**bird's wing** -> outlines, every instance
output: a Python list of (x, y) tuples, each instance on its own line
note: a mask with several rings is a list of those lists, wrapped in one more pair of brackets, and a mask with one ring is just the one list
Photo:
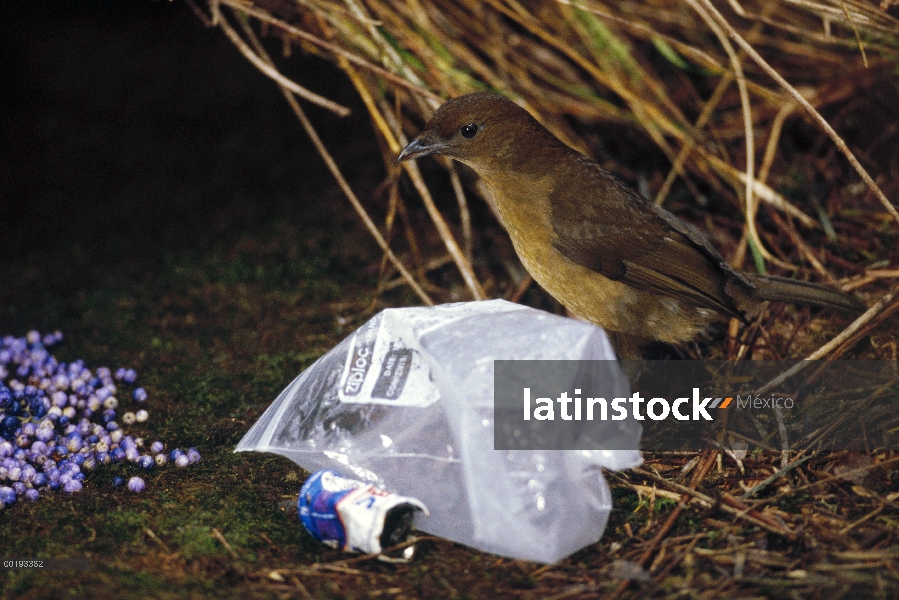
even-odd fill
[(753, 283), (730, 267), (699, 231), (666, 211), (650, 203), (585, 157), (579, 173), (570, 177), (550, 195), (551, 217), (555, 235), (553, 246), (572, 261), (612, 279), (624, 282), (636, 288), (680, 299), (692, 304), (740, 317), (733, 300), (726, 294), (726, 283), (735, 278), (751, 288)]

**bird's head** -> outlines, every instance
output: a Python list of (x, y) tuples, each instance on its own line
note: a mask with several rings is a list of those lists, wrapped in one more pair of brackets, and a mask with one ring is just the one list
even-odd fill
[(508, 170), (536, 158), (533, 151), (539, 153), (563, 145), (525, 110), (503, 96), (488, 92), (479, 92), (451, 99), (437, 109), (420, 135), (407, 145), (397, 158), (398, 162), (429, 155), (440, 155), (450, 157), (470, 166), (482, 176), (493, 170)]

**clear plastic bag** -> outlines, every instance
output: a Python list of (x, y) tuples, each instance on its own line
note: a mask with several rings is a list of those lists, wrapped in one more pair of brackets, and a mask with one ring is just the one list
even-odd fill
[[(597, 451), (494, 451), (493, 422), (493, 360), (541, 359), (596, 360), (615, 358), (604, 332), (593, 325), (499, 300), (426, 307), (384, 310), (304, 371), (278, 397), (236, 447), (236, 451), (274, 452), (289, 458), (308, 471), (332, 469), (420, 500), (430, 508), (430, 516), (416, 515), (416, 528), (491, 553), (548, 563), (556, 561), (601, 538), (611, 507), (611, 495), (600, 469), (625, 469), (641, 463), (639, 450)], [(637, 448), (639, 433), (636, 429), (633, 448)]]

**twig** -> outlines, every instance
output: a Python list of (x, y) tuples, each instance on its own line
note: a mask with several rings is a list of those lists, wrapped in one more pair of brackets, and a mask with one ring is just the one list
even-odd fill
[(290, 579), (293, 584), (297, 589), (302, 597), (307, 600), (313, 600), (313, 597), (295, 574)]
[[(718, 506), (722, 511), (761, 527), (773, 533), (790, 538), (795, 537), (795, 532), (785, 528), (767, 518), (755, 508), (746, 505), (736, 498), (723, 491), (721, 495), (722, 503), (716, 503), (715, 499), (689, 487), (667, 480), (648, 471), (640, 469), (631, 469), (635, 473), (645, 476), (677, 490), (687, 496), (691, 496), (710, 506)], [(717, 451), (713, 456), (712, 464), (717, 456)]]
[(758, 208), (752, 183), (754, 181), (755, 163), (754, 135), (750, 103), (746, 84), (746, 80), (739, 57), (727, 38), (724, 32), (715, 21), (700, 4), (701, 0), (687, 0), (688, 4), (699, 14), (718, 38), (729, 57), (735, 76), (741, 101), (746, 148), (745, 214), (750, 236), (756, 247), (765, 259), (772, 261), (777, 260), (765, 247), (758, 233), (756, 220)]
[(486, 296), (470, 265), (459, 247), (448, 226), (437, 208), (415, 161), (408, 161), (402, 164), (407, 171), (438, 231), (475, 300), (484, 300)]
[(786, 496), (837, 480), (845, 480), (856, 474), (864, 473), (872, 469), (899, 462), (899, 456), (879, 462), (871, 464), (848, 471), (841, 472), (839, 475), (830, 475), (813, 482), (781, 492), (769, 498), (762, 499), (754, 506), (757, 508), (763, 504), (767, 504)]
[[(680, 501), (666, 520), (636, 563), (642, 568), (647, 563), (659, 545), (672, 528), (684, 509), (691, 495), (697, 497), (704, 496), (693, 489), (700, 483), (715, 462), (717, 452), (706, 451), (706, 460), (694, 474), (691, 480), (690, 487), (682, 486)], [(630, 580), (625, 580), (620, 583), (613, 593), (609, 595), (609, 600), (615, 600), (625, 592), (630, 584)], [(632, 471), (642, 474), (646, 474), (655, 479), (655, 475), (641, 469), (636, 469)], [(715, 504), (712, 499), (705, 497), (710, 504)]]
[(778, 435), (781, 441), (781, 468), (785, 468), (789, 464), (790, 452), (789, 436), (784, 419), (783, 408), (775, 404), (773, 411), (778, 431)]
[(880, 300), (838, 335), (792, 367), (779, 375), (757, 390), (757, 394), (761, 395), (772, 389), (809, 366), (811, 362), (822, 358), (826, 356), (879, 314), (893, 299), (895, 292), (888, 292)]
[(780, 469), (764, 480), (751, 488), (741, 495), (739, 499), (748, 499), (761, 491), (778, 479), (790, 471), (810, 460), (814, 456), (808, 455), (795, 461)]
[[(344, 177), (311, 123), (289, 89), (281, 87), (283, 95), (327, 166), (337, 181), (339, 186), (354, 208), (371, 234), (393, 265), (425, 304), (430, 306), (434, 304), (431, 299), (392, 251), (375, 224)], [(244, 31), (253, 44), (262, 59), (268, 63), (273, 64), (252, 29), (245, 24)]]
[[(429, 214), (437, 229), (439, 234), (473, 296), (475, 300), (484, 300), (486, 296), (469, 262), (456, 241), (445, 220), (435, 204), (415, 162), (410, 161), (403, 164), (421, 197)], [(393, 132), (378, 109), (369, 91), (353, 68), (344, 60), (339, 60), (339, 64), (348, 74), (375, 122), (394, 154), (399, 154), (405, 142), (405, 138), (401, 131)]]
[(878, 198), (883, 206), (894, 218), (899, 224), (899, 212), (890, 202), (842, 139), (830, 125), (810, 103), (771, 66), (767, 63), (755, 49), (739, 35), (709, 0), (695, 0), (703, 3), (706, 9), (727, 32), (730, 37), (767, 73), (801, 105), (808, 113), (825, 131), (861, 177)]
[(145, 528), (145, 533), (161, 547), (166, 553), (171, 553), (171, 551), (165, 543), (149, 528)]
[(708, 101), (704, 105), (701, 112), (694, 125), (690, 137), (681, 149), (654, 201), (658, 205), (662, 205), (670, 190), (677, 175), (682, 175), (684, 163), (697, 144), (697, 135), (700, 130), (704, 128), (712, 116), (733, 78), (730, 72), (725, 72)]
[(272, 25), (294, 36), (317, 46), (332, 53), (336, 56), (343, 56), (351, 63), (377, 74), (395, 84), (437, 102), (442, 102), (443, 98), (419, 85), (410, 82), (395, 74), (333, 44), (319, 38), (305, 31), (273, 17), (266, 12), (251, 5), (237, 0), (218, 0), (223, 4), (252, 16), (267, 24)]
[(473, 242), (470, 211), (469, 211), (467, 199), (457, 170), (450, 159), (444, 159), (444, 165), (450, 175), (451, 184), (458, 203), (459, 209), (460, 224), (462, 231), (464, 256), (470, 265), (473, 261)]
[(416, 536), (408, 539), (400, 543), (389, 548), (384, 549), (378, 553), (372, 553), (355, 557), (327, 563), (322, 563), (315, 565), (315, 568), (328, 568), (345, 567), (349, 565), (376, 559), (381, 555), (391, 553), (408, 547), (424, 541), (448, 541), (444, 539), (434, 536)]
[(213, 535), (225, 548), (231, 555), (235, 560), (239, 560), (240, 558), (238, 554), (234, 549), (227, 541), (222, 534), (217, 528), (212, 528), (211, 531)]
[(530, 274), (526, 274), (518, 285), (513, 289), (511, 294), (508, 296), (507, 300), (514, 303), (519, 302), (527, 290), (533, 282), (533, 278)]
[(882, 512), (886, 507), (891, 504), (884, 502), (879, 506), (875, 509), (859, 519), (851, 523), (839, 531), (840, 534), (845, 534), (847, 533), (859, 525), (867, 521)]
[(280, 74), (272, 65), (271, 61), (262, 59), (244, 42), (233, 28), (228, 23), (224, 17), (219, 19), (219, 26), (238, 49), (248, 60), (262, 72), (284, 88), (315, 104), (333, 112), (339, 116), (344, 117), (350, 114), (350, 109), (312, 92)]
[(796, 106), (793, 102), (788, 102), (782, 106), (776, 115), (771, 125), (769, 136), (762, 162), (759, 170), (758, 179), (763, 182), (766, 182), (776, 154), (777, 146), (781, 136), (783, 125), (787, 117), (791, 115), (795, 110)]
[(827, 270), (806, 243), (796, 231), (792, 224), (787, 224), (777, 213), (772, 213), (771, 217), (779, 228), (787, 234), (793, 243), (814, 269), (828, 281), (833, 284), (838, 283), (836, 278)]
[(866, 68), (869, 66), (863, 43), (861, 39), (857, 28), (845, 4), (845, 0), (840, 0), (841, 7), (854, 33), (863, 61), (863, 63)]
[(192, 0), (185, 0), (185, 1), (197, 17), (203, 22), (204, 26), (209, 27), (213, 27), (214, 25), (210, 18), (206, 15), (200, 7)]

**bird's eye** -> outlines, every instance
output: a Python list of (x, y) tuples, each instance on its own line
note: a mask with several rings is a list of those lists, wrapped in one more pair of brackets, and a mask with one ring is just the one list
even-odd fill
[(474, 137), (479, 131), (479, 125), (472, 123), (464, 126), (460, 128), (460, 132), (462, 136), (469, 139)]

